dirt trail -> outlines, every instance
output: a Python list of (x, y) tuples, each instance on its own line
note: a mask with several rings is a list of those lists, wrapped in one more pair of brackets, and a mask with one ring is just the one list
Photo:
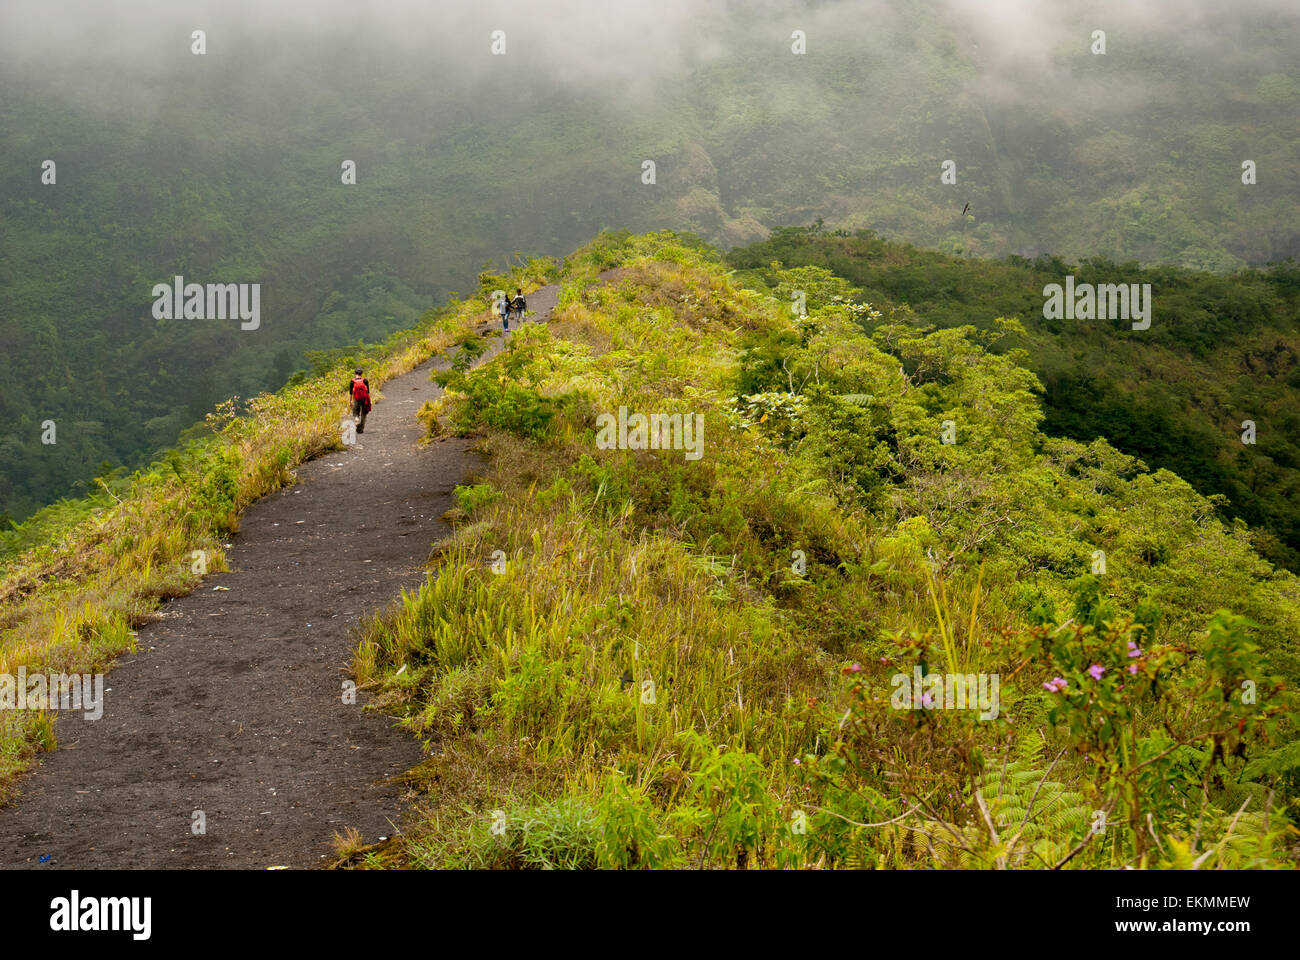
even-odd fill
[[(58, 717), (59, 748), (21, 782), (18, 804), (0, 812), (0, 868), (253, 868), (320, 865), (332, 852), (331, 835), (354, 826), (368, 843), (393, 833), (402, 816), (399, 788), (387, 780), (421, 761), (417, 741), (383, 717), (342, 702), (342, 685), (356, 644), (358, 624), (422, 581), (431, 543), (449, 532), (439, 517), (452, 506), (452, 488), (479, 464), (465, 440), (446, 440), (421, 449), (416, 410), (442, 392), (427, 376), (450, 361), (442, 357), (386, 384), (356, 444), (298, 467), (299, 482), (250, 506), (227, 553), (230, 572), (209, 577), (190, 595), (162, 606), (163, 619), (139, 629), (137, 654), (125, 656), (106, 678), (104, 716), (90, 723), (77, 714)], [(551, 285), (529, 295), (530, 321), (549, 319), (559, 288)], [(206, 817), (206, 834), (191, 832), (195, 810)], [(501, 340), (494, 336), (484, 360), (500, 351)]]

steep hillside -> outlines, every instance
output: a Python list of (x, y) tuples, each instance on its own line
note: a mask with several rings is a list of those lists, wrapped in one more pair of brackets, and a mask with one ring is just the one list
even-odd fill
[[(1221, 497), (1224, 515), (1248, 521), (1257, 550), (1272, 561), (1300, 571), (1300, 272), (1293, 262), (1264, 270), (1243, 269), (1226, 276), (1093, 258), (1075, 265), (1056, 258), (965, 259), (885, 240), (867, 232), (836, 236), (815, 229), (786, 228), (765, 241), (730, 251), (726, 260), (746, 277), (790, 303), (793, 290), (802, 289), (815, 306), (848, 296), (889, 306), (889, 321), (943, 329), (969, 325), (996, 339), (996, 351), (1018, 350), (1043, 385), (1044, 433), (1087, 441), (1100, 437), (1154, 468), (1169, 468), (1206, 496)], [(1150, 284), (1152, 309), (1149, 329), (1136, 330), (1124, 319), (1045, 318), (1045, 289), (1070, 277), (1078, 284)], [(1024, 333), (1009, 335), (997, 326), (1000, 316), (1022, 321)], [(872, 331), (883, 319), (864, 319), (864, 329)], [(1250, 443), (1244, 442), (1247, 420), (1255, 426)]]
[[(429, 759), (414, 772), (421, 822), (357, 862), (393, 866), (562, 867), (1265, 866), (1293, 862), (1297, 779), (1287, 686), (1299, 679), (1300, 580), (1260, 559), (1243, 527), (1221, 523), (1211, 502), (1170, 471), (1149, 471), (1102, 439), (1083, 442), (1044, 435), (1038, 382), (1019, 354), (997, 354), (971, 326), (921, 332), (854, 298), (810, 302), (806, 318), (729, 275), (719, 252), (679, 236), (602, 236), (568, 260), (552, 322), (520, 331), (504, 356), (475, 371), (442, 374), (448, 393), (421, 413), (432, 435), (480, 436), (491, 468), (462, 492), (459, 530), (441, 546), (427, 583), (396, 612), (375, 617), (356, 655), (355, 674), (429, 746)], [(778, 286), (803, 281), (796, 269), (771, 275)]]

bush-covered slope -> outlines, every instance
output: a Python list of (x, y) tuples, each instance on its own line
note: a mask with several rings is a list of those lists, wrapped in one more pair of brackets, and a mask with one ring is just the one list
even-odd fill
[[(447, 374), (447, 396), (421, 414), (432, 432), (475, 432), (492, 458), (488, 473), (461, 491), (460, 527), (439, 552), (427, 585), (367, 628), (355, 673), (431, 747), (430, 759), (411, 776), (422, 793), (418, 829), (356, 859), (368, 865), (527, 867), (1279, 866), (1295, 859), (1296, 756), (1285, 688), (1299, 677), (1300, 580), (1259, 557), (1244, 526), (1221, 522), (1211, 502), (1169, 470), (1149, 471), (1105, 441), (1047, 437), (1037, 381), (1022, 353), (990, 351), (992, 336), (968, 325), (923, 332), (854, 297), (810, 302), (807, 318), (729, 275), (719, 253), (678, 236), (602, 236), (568, 260), (560, 303), (549, 326), (522, 328), (505, 354), (476, 371)], [(677, 447), (638, 448), (635, 414), (676, 416), (703, 426)], [(966, 675), (987, 695), (977, 710), (944, 699)], [(628, 444), (608, 443), (621, 410), (629, 423)], [(915, 700), (900, 700), (902, 679), (923, 678)], [(777, 270), (766, 277), (779, 288), (805, 275)]]
[[(801, 288), (815, 305), (848, 295), (906, 308), (889, 314), (897, 322), (943, 329), (966, 325), (991, 333), (997, 317), (1017, 317), (1025, 332), (1000, 339), (996, 350), (1018, 348), (1043, 385), (1044, 433), (1087, 441), (1100, 437), (1152, 467), (1170, 469), (1205, 495), (1225, 497), (1225, 515), (1244, 518), (1254, 528), (1255, 547), (1272, 561), (1300, 570), (1300, 272), (1293, 262), (1261, 270), (1243, 269), (1226, 276), (1094, 258), (1076, 265), (1057, 258), (965, 259), (885, 240), (871, 234), (831, 235), (815, 229), (783, 228), (763, 242), (730, 251), (727, 262), (790, 303), (792, 291)], [(1068, 274), (1080, 284), (1150, 284), (1153, 307), (1149, 330), (1133, 330), (1125, 320), (1044, 319), (1044, 286), (1063, 283)], [(1243, 443), (1243, 423), (1255, 423), (1254, 444)]]

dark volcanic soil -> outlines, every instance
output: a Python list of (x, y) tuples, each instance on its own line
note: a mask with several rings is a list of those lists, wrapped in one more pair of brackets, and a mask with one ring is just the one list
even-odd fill
[[(77, 714), (58, 718), (59, 747), (22, 781), (17, 806), (0, 811), (0, 868), (253, 868), (320, 865), (331, 856), (331, 835), (353, 826), (369, 844), (401, 825), (400, 789), (389, 780), (422, 760), (418, 743), (386, 718), (343, 702), (342, 692), (361, 622), (424, 580), (430, 544), (449, 532), (439, 517), (452, 506), (452, 488), (479, 464), (464, 440), (447, 440), (421, 449), (417, 409), (442, 391), (427, 379), (436, 363), (430, 363), (385, 384), (357, 444), (299, 467), (299, 482), (250, 506), (227, 554), (230, 572), (209, 577), (190, 595), (162, 606), (163, 619), (139, 629), (138, 653), (124, 657), (106, 678), (104, 715), (90, 723)], [(536, 320), (546, 320), (555, 304), (559, 288), (547, 287), (528, 296)], [(206, 835), (192, 833), (194, 811), (204, 811)]]

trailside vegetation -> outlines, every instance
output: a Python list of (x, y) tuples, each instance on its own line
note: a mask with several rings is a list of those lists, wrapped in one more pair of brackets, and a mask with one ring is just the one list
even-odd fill
[[(493, 362), (446, 376), (448, 392), (421, 413), (431, 432), (477, 436), (491, 460), (485, 474), (461, 488), (454, 535), (439, 546), (427, 582), (367, 625), (354, 662), (355, 677), (428, 746), (428, 760), (410, 773), (416, 821), (402, 835), (359, 854), (341, 837), (342, 862), (367, 867), (584, 868), (1265, 868), (1295, 866), (1300, 789), (1291, 692), (1299, 675), (1300, 580), (1261, 557), (1250, 532), (1172, 471), (1150, 468), (1102, 438), (1053, 437), (1044, 431), (1043, 387), (1027, 355), (998, 338), (1026, 339), (1025, 325), (1002, 317), (926, 330), (903, 305), (862, 300), (848, 282), (825, 271), (805, 317), (791, 311), (785, 287), (808, 288), (801, 268), (766, 266), (760, 279), (735, 274), (708, 244), (669, 234), (603, 234), (565, 262), (561, 300), (548, 326), (525, 326)], [(596, 443), (598, 418), (623, 408), (644, 414), (704, 416), (703, 456), (694, 461), (668, 443), (623, 450)], [(972, 694), (996, 682), (996, 702), (951, 703), (954, 678)]]

